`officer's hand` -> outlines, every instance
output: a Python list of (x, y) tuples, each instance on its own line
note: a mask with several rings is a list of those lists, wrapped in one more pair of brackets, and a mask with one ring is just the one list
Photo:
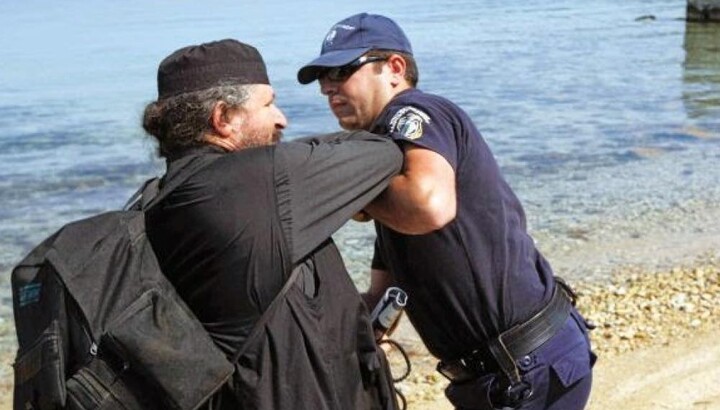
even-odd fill
[(352, 217), (353, 220), (357, 222), (368, 222), (373, 220), (373, 219), (369, 214), (364, 211), (361, 210)]

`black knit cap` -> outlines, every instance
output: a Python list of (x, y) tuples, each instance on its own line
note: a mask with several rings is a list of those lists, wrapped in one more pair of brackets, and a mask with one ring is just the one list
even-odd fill
[(158, 99), (160, 100), (184, 93), (202, 90), (221, 85), (266, 84), (270, 84), (264, 62), (257, 49), (247, 44), (231, 39), (217, 41), (185, 47), (173, 52), (160, 63), (158, 71)]

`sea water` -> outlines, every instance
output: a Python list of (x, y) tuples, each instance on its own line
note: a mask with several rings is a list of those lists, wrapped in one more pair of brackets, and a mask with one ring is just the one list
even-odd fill
[[(382, 13), (397, 20), (411, 40), (420, 69), (420, 89), (449, 97), (469, 113), (489, 143), (507, 179), (524, 203), (530, 229), (550, 261), (571, 243), (602, 229), (613, 230), (607, 221), (642, 220), (648, 213), (669, 211), (691, 201), (720, 204), (720, 24), (685, 23), (685, 3), (675, 0), (590, 2), (534, 0), (520, 2), (436, 0), (431, 2), (405, 1), (215, 1), (211, 2), (115, 0), (98, 3), (74, 0), (0, 1), (0, 268), (0, 316), (10, 316), (9, 270), (39, 241), (69, 221), (120, 207), (145, 178), (163, 173), (164, 163), (155, 157), (155, 144), (141, 131), (140, 118), (144, 105), (156, 98), (156, 72), (159, 61), (180, 46), (234, 37), (257, 46), (265, 58), (278, 103), (289, 119), (286, 139), (339, 129), (315, 83), (303, 87), (296, 82), (297, 69), (318, 54), (323, 37), (334, 22), (357, 12)], [(373, 241), (371, 225), (349, 224), (336, 237), (355, 281), (364, 283)]]

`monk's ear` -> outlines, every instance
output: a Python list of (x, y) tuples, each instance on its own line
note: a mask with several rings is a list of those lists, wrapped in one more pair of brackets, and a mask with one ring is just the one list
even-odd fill
[(221, 138), (228, 138), (233, 136), (236, 130), (233, 127), (231, 120), (231, 111), (228, 105), (223, 101), (219, 101), (214, 105), (210, 118), (210, 124), (215, 134)]

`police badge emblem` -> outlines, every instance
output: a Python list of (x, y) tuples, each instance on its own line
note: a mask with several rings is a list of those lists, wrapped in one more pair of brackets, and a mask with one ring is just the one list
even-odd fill
[(414, 114), (410, 114), (405, 117), (401, 118), (398, 123), (399, 133), (405, 138), (413, 140), (421, 137), (423, 133), (423, 123), (422, 118)]
[(397, 132), (405, 138), (407, 139), (414, 140), (422, 137), (424, 130), (423, 124), (428, 124), (430, 121), (430, 117), (424, 112), (414, 107), (407, 106), (397, 111), (390, 121), (390, 132)]
[(327, 34), (325, 38), (325, 46), (332, 46), (335, 40), (338, 35), (338, 29), (342, 29), (348, 31), (355, 31), (356, 27), (345, 24), (338, 24), (333, 26)]
[(337, 32), (335, 28), (333, 27), (334, 28), (330, 30), (326, 36), (325, 40), (326, 44), (331, 45), (333, 44), (333, 40), (334, 40), (337, 34)]

